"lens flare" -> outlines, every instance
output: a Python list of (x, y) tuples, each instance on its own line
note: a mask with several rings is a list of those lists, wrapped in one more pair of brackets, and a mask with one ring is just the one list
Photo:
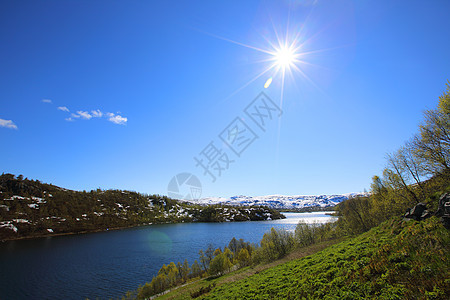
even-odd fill
[(162, 232), (158, 231), (155, 230), (150, 232), (147, 237), (147, 241), (152, 252), (156, 253), (160, 255), (163, 255), (171, 252), (173, 244), (171, 238), (166, 234)]
[(265, 82), (264, 87), (265, 88), (267, 89), (270, 85), (272, 82), (272, 77), (271, 77)]

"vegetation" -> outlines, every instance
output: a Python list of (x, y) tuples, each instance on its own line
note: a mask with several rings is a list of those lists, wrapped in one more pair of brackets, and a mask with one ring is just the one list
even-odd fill
[[(286, 298), (325, 299), (363, 299), (368, 298), (391, 299), (446, 299), (450, 293), (450, 277), (448, 270), (450, 255), (450, 234), (435, 216), (421, 222), (403, 220), (401, 216), (408, 209), (421, 202), (427, 204), (430, 210), (436, 210), (439, 196), (444, 192), (450, 192), (450, 82), (436, 109), (425, 112), (425, 118), (416, 135), (397, 151), (387, 156), (387, 165), (381, 177), (374, 175), (370, 194), (366, 197), (350, 198), (337, 206), (338, 222), (321, 225), (299, 223), (294, 233), (273, 229), (265, 234), (258, 246), (233, 238), (227, 247), (215, 249), (211, 246), (199, 252), (199, 258), (191, 266), (187, 261), (163, 265), (150, 282), (127, 294), (125, 298), (147, 299), (170, 289), (177, 289), (162, 297), (168, 298), (250, 299)], [(201, 207), (176, 201), (157, 195), (152, 196), (123, 191), (108, 191), (74, 192), (7, 174), (0, 176), (2, 201), (0, 205), (1, 220), (7, 220), (0, 223), (0, 234), (11, 233), (11, 226), (26, 234), (52, 227), (62, 232), (92, 228), (101, 228), (163, 222), (248, 220), (281, 217), (279, 213), (263, 208), (256, 209), (218, 206)], [(288, 262), (228, 283), (224, 279), (256, 269), (299, 251), (343, 239), (345, 240), (310, 256)]]
[[(199, 260), (198, 258), (189, 269), (189, 265), (186, 260), (184, 264), (171, 262), (168, 266), (164, 265), (160, 270), (157, 275), (153, 277), (152, 281), (140, 287), (137, 291), (129, 292), (125, 298), (131, 298), (144, 299), (161, 293), (171, 288), (184, 284), (189, 280), (197, 280), (204, 277), (211, 279), (221, 276), (235, 270), (249, 266), (255, 266), (262, 263), (269, 263), (285, 256), (290, 253), (295, 249), (311, 245), (328, 239), (328, 235), (333, 224), (313, 224), (299, 223), (296, 228), (295, 233), (290, 233), (286, 231), (272, 228), (271, 231), (265, 234), (259, 245), (251, 244), (241, 239), (232, 238), (227, 247), (214, 249), (211, 245), (205, 250), (199, 250)], [(205, 292), (212, 287), (202, 287), (197, 291), (193, 292), (194, 295), (199, 295)]]
[[(200, 260), (203, 266), (200, 277), (210, 275), (209, 280), (248, 265), (254, 266), (280, 259), (296, 249), (339, 237), (360, 235), (306, 258), (293, 261), (234, 283), (220, 285), (202, 284), (198, 290), (191, 292), (190, 296), (217, 299), (266, 299), (270, 298), (341, 299), (377, 298), (384, 299), (416, 298), (445, 299), (450, 293), (450, 277), (448, 272), (450, 239), (447, 231), (435, 216), (423, 222), (403, 221), (400, 216), (417, 203), (425, 202), (430, 209), (436, 209), (438, 198), (442, 192), (450, 191), (450, 84), (447, 84), (447, 90), (439, 99), (437, 109), (426, 111), (424, 123), (419, 127), (419, 133), (396, 152), (387, 156), (387, 166), (384, 170), (382, 177), (374, 176), (370, 196), (352, 198), (339, 204), (336, 209), (339, 219), (336, 223), (319, 226), (299, 224), (294, 234), (273, 229), (265, 234), (259, 245), (245, 245), (236, 253), (230, 245), (224, 249), (200, 251)], [(140, 300), (162, 292), (153, 288), (159, 277), (154, 277), (152, 281), (141, 287), (135, 295)], [(184, 293), (172, 293), (169, 298), (189, 298)], [(176, 286), (177, 281), (169, 281), (165, 289)]]
[(450, 292), (450, 277), (448, 271), (450, 260), (450, 234), (435, 217), (434, 217), (422, 222), (404, 222), (399, 218), (388, 221), (364, 234), (328, 248), (316, 254), (278, 266), (239, 281), (222, 285), (215, 288), (204, 298), (211, 299), (366, 299), (370, 298), (385, 299), (446, 299)]
[(447, 90), (440, 98), (436, 109), (426, 111), (424, 122), (419, 127), (419, 132), (399, 150), (387, 156), (387, 166), (384, 170), (382, 176), (374, 176), (371, 188), (371, 195), (367, 197), (359, 197), (345, 201), (337, 206), (337, 211), (339, 218), (338, 227), (342, 234), (356, 234), (364, 232), (395, 216), (404, 214), (406, 210), (421, 202), (426, 203), (430, 210), (437, 210), (438, 198), (442, 192), (450, 192), (450, 84), (447, 84)]
[(156, 195), (147, 195), (129, 191), (113, 190), (72, 191), (34, 180), (30, 180), (20, 175), (16, 177), (11, 174), (1, 174), (0, 179), (0, 240), (56, 234), (85, 232), (144, 225), (152, 223), (191, 222), (214, 222), (260, 220), (285, 218), (279, 212), (265, 207), (258, 207), (246, 208), (216, 205), (212, 206), (202, 206), (174, 200), (164, 196)]

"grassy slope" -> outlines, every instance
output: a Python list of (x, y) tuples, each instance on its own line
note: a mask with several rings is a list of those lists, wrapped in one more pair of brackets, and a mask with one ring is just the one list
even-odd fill
[(219, 286), (224, 284), (238, 281), (270, 268), (274, 267), (292, 260), (298, 259), (318, 252), (333, 244), (337, 243), (341, 240), (335, 240), (327, 241), (319, 243), (306, 247), (298, 249), (294, 251), (284, 258), (270, 263), (257, 265), (258, 266), (244, 268), (217, 278), (209, 278), (200, 280), (196, 279), (189, 283), (179, 287), (173, 288), (171, 292), (157, 298), (158, 299), (192, 299), (190, 295), (194, 292), (213, 284)]
[[(388, 299), (447, 299), (450, 294), (450, 240), (449, 231), (442, 226), (436, 217), (422, 222), (410, 221), (404, 222), (399, 218), (386, 222), (364, 234), (329, 247), (315, 254), (278, 265), (248, 277), (234, 282), (218, 281), (210, 293), (204, 295), (202, 299), (272, 299), (276, 298), (293, 299), (365, 299), (369, 298)], [(190, 298), (181, 289), (164, 296), (168, 298)], [(201, 286), (208, 286), (208, 281), (204, 280)]]

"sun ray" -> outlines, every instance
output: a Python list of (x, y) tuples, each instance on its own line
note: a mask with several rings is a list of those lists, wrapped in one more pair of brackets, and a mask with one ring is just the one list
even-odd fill
[(205, 34), (231, 43), (245, 47), (251, 49), (258, 51), (263, 53), (270, 54), (269, 51), (264, 49), (249, 45), (236, 41), (230, 39), (217, 35), (201, 30), (197, 29), (199, 31)]
[(316, 68), (320, 68), (325, 70), (332, 71), (333, 69), (320, 65), (311, 63), (303, 60), (299, 60), (298, 63), (298, 64), (302, 65), (306, 65), (311, 66)]
[(316, 83), (299, 68), (296, 66), (294, 66), (294, 67), (299, 74), (304, 78), (319, 91), (323, 94), (328, 96), (323, 90), (318, 87)]
[(344, 45), (328, 48), (320, 49), (304, 52), (302, 52), (303, 55), (307, 55), (312, 54), (319, 53), (323, 52), (330, 51), (343, 48), (355, 46), (355, 44), (346, 44), (348, 45)]
[[(272, 73), (264, 79), (266, 83), (271, 77), (275, 83), (278, 81), (281, 88), (280, 107), (283, 106), (286, 79), (296, 82), (294, 74), (297, 74), (317, 89), (323, 93), (317, 85), (305, 72), (304, 66), (310, 66), (316, 67), (318, 66), (308, 61), (307, 56), (313, 54), (335, 49), (337, 48), (324, 49), (305, 51), (304, 48), (320, 35), (328, 26), (317, 32), (305, 40), (306, 21), (311, 17), (311, 10), (308, 14), (305, 21), (296, 27), (292, 27), (291, 20), (291, 10), (289, 10), (286, 23), (286, 28), (280, 31), (275, 25), (273, 18), (269, 14), (269, 26), (271, 25), (273, 32), (271, 39), (269, 35), (258, 33), (267, 43), (267, 47), (259, 47), (240, 42), (232, 39), (207, 32), (199, 30), (205, 34), (224, 41), (266, 54), (267, 58), (260, 58), (246, 64), (263, 63), (268, 64), (262, 71), (240, 87), (234, 91), (222, 101), (224, 101), (232, 97), (264, 75), (270, 72)], [(265, 84), (264, 88), (269, 88), (270, 84)]]
[(252, 83), (259, 78), (271, 70), (276, 66), (272, 65), (271, 67), (267, 68), (263, 71), (250, 80), (242, 86), (241, 87), (237, 89), (224, 99), (223, 101), (225, 101), (230, 98), (232, 97)]
[(338, 22), (336, 19), (335, 21), (330, 23), (326, 26), (325, 26), (320, 30), (318, 30), (315, 34), (311, 36), (307, 39), (301, 44), (299, 45), (302, 47), (308, 43), (312, 41), (316, 38), (321, 34), (331, 27), (333, 25)]

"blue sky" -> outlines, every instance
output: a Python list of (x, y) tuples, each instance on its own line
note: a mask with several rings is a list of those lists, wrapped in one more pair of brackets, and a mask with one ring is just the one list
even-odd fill
[[(434, 107), (450, 76), (448, 1), (191, 1), (1, 1), (0, 9), (0, 170), (78, 190), (118, 188), (148, 193), (167, 194), (167, 186), (172, 177), (183, 172), (193, 173), (201, 182), (204, 196), (216, 196), (284, 194), (323, 194), (359, 192), (369, 188), (372, 176), (382, 172), (386, 153), (396, 150), (416, 132), (424, 110)], [(268, 50), (286, 37), (289, 42), (297, 35), (299, 72), (292, 68), (285, 78), (271, 70), (256, 78), (271, 66), (270, 54), (253, 49)], [(237, 156), (219, 135), (238, 117), (257, 137)], [(273, 115), (262, 130), (245, 112), (245, 108), (262, 92), (282, 109), (281, 116)], [(216, 181), (194, 162), (212, 144), (220, 153), (221, 163), (232, 161), (220, 174), (212, 167), (208, 170), (215, 174)], [(267, 89), (263, 86), (271, 76), (274, 80)]]

